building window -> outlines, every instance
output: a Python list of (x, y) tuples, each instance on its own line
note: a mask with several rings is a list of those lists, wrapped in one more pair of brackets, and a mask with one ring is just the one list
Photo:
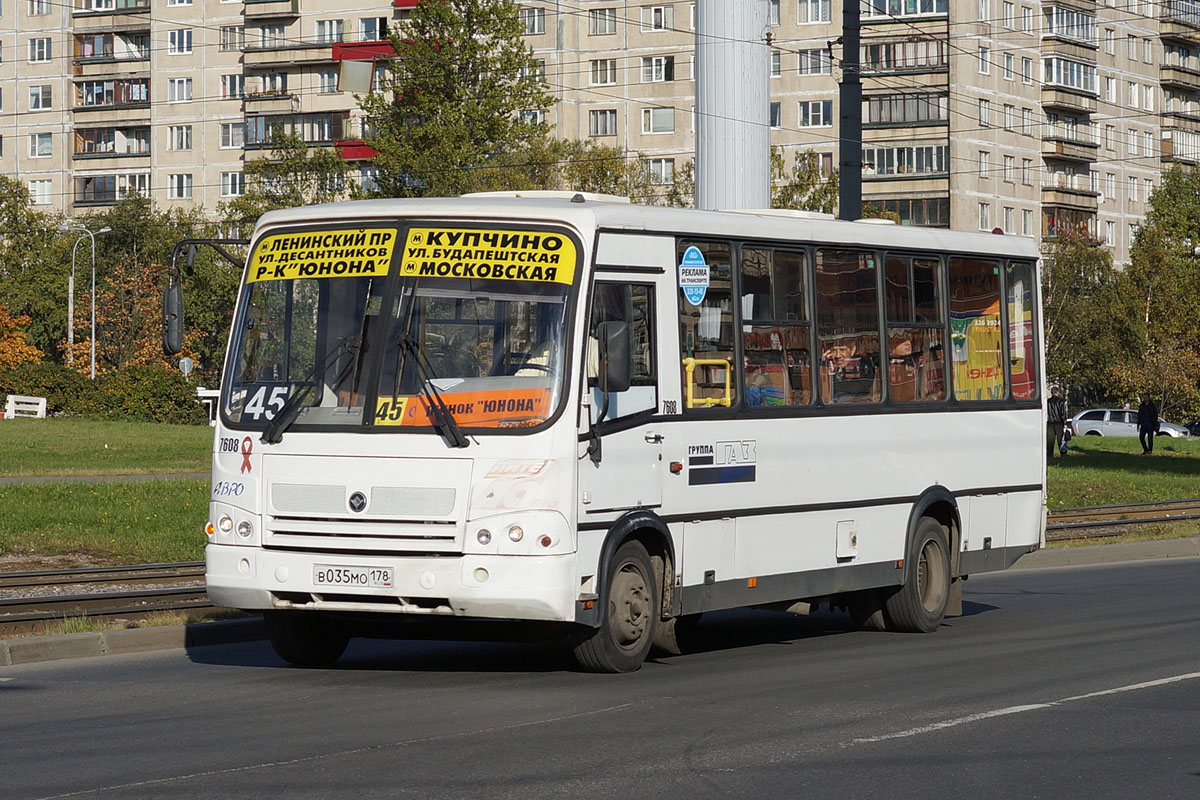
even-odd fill
[(1014, 56), (1010, 53), (1005, 53), (1003, 56), (1003, 78), (1010, 81), (1015, 79), (1014, 64)]
[(1048, 35), (1076, 40), (1094, 46), (1096, 41), (1095, 13), (1087, 12), (1055, 5), (1049, 5), (1044, 8), (1045, 30)]
[(1015, 123), (1015, 106), (1005, 103), (1003, 111), (1003, 126), (1005, 130), (1012, 131)]
[(1105, 234), (1104, 241), (1105, 245), (1111, 247), (1115, 246), (1116, 228), (1116, 223), (1113, 221), (1105, 221)]
[(863, 153), (864, 177), (871, 176), (916, 175), (947, 174), (949, 167), (949, 149), (948, 145), (917, 144), (911, 145), (872, 147), (864, 147)]
[(991, 231), (990, 216), (990, 204), (982, 202), (978, 204), (978, 226), (980, 230)]
[(781, 4), (780, 0), (769, 0), (768, 9), (768, 24), (771, 26), (777, 26), (781, 24), (780, 9)]
[(780, 51), (772, 48), (770, 56), (770, 77), (780, 77), (782, 73), (782, 55)]
[(245, 45), (245, 30), (243, 26), (223, 26), (220, 30), (219, 50), (223, 52), (239, 51), (243, 49)]
[(539, 109), (527, 109), (518, 111), (517, 118), (520, 123), (528, 125), (540, 125), (545, 123), (546, 117), (546, 111)]
[(810, 49), (798, 51), (799, 59), (799, 74), (804, 75), (831, 74), (832, 68), (830, 50), (822, 48), (820, 49)]
[(240, 148), (244, 147), (244, 123), (239, 122), (237, 123), (221, 123), (219, 131), (219, 147), (223, 149)]
[(387, 39), (388, 21), (386, 17), (359, 18), (359, 41), (381, 41)]
[(617, 59), (601, 59), (590, 61), (591, 85), (614, 85), (617, 81)]
[(1033, 110), (1027, 107), (1022, 109), (1022, 133), (1025, 135), (1032, 135), (1033, 131)]
[(1105, 198), (1115, 200), (1115, 186), (1116, 178), (1115, 173), (1106, 173), (1104, 183), (1104, 190), (1103, 195)]
[(221, 172), (221, 182), (220, 197), (235, 197), (243, 195), (245, 191), (244, 177), (242, 172)]
[(870, 0), (862, 4), (861, 13), (863, 18), (878, 18), (882, 21), (889, 19), (897, 19), (903, 17), (937, 14), (943, 15), (947, 13), (948, 7), (948, 0), (907, 0), (903, 3), (892, 0), (888, 2), (884, 0)]
[(1003, 207), (1003, 228), (1004, 233), (1009, 234), (1015, 233), (1015, 209), (1012, 207)]
[(192, 31), (189, 29), (175, 29), (168, 31), (168, 47), (167, 51), (168, 55), (175, 55), (188, 54), (192, 53)]
[(29, 63), (45, 63), (52, 60), (52, 39), (48, 37), (40, 37), (30, 39), (29, 44)]
[(1135, 177), (1129, 177), (1129, 200), (1134, 203), (1139, 202), (1139, 180)]
[(648, 167), (650, 182), (656, 185), (673, 185), (674, 159), (668, 158), (651, 158), (648, 162)]
[(801, 24), (826, 22), (830, 22), (830, 0), (799, 0), (799, 13), (798, 22)]
[(1033, 211), (1030, 209), (1022, 209), (1022, 226), (1021, 235), (1026, 236), (1033, 236)]
[(318, 71), (318, 91), (323, 94), (338, 93), (338, 70), (334, 69), (323, 69)]
[(642, 81), (648, 83), (674, 81), (674, 56), (655, 56), (653, 57), (646, 57), (642, 59)]
[(35, 85), (29, 87), (29, 108), (31, 111), (40, 110), (47, 110), (52, 108), (52, 85)]
[(317, 43), (341, 43), (344, 39), (344, 21), (340, 19), (329, 19), (327, 20), (317, 20), (315, 24), (316, 39)]
[(986, 179), (990, 178), (990, 153), (987, 151), (978, 151), (977, 168), (978, 166), (978, 177), (982, 179)]
[(168, 78), (168, 102), (185, 102), (192, 100), (192, 78)]
[(1022, 60), (1022, 81), (1027, 84), (1031, 84), (1033, 81), (1033, 77), (1032, 73), (1033, 69), (1033, 60), (1025, 56)]
[(540, 8), (524, 7), (519, 10), (519, 17), (522, 23), (524, 35), (530, 35), (543, 34), (545, 31), (545, 8)]
[(1032, 7), (1028, 6), (1023, 6), (1021, 10), (1021, 31), (1028, 33), (1033, 31), (1033, 20), (1034, 16)]
[(990, 74), (990, 48), (981, 46), (978, 49), (978, 72), (981, 74)]
[(986, 99), (980, 99), (978, 105), (978, 115), (979, 125), (982, 127), (988, 127), (990, 124), (990, 101)]
[(171, 151), (183, 151), (192, 149), (192, 125), (173, 125), (168, 127), (168, 138), (167, 149)]
[(1114, 150), (1116, 138), (1115, 129), (1115, 125), (1106, 125), (1105, 130), (1105, 147), (1109, 150)]
[(1032, 185), (1032, 159), (1022, 159), (1021, 176), (1022, 185)]
[(31, 203), (34, 205), (49, 205), (52, 200), (52, 180), (39, 179), (41, 180), (32, 180), (28, 183), (30, 194)]
[(241, 74), (229, 74), (221, 76), (221, 97), (224, 99), (243, 98), (245, 94), (245, 77)]
[(1116, 91), (1116, 79), (1107, 75), (1104, 79), (1104, 95), (1106, 102), (1115, 103), (1117, 102)]
[(778, 129), (782, 127), (781, 118), (781, 102), (771, 102), (769, 105), (769, 126), (773, 129)]
[(642, 110), (642, 132), (647, 134), (664, 133), (674, 132), (675, 128), (674, 115), (676, 110), (672, 107), (658, 107), (656, 108), (646, 108)]
[(1044, 81), (1048, 84), (1055, 84), (1092, 93), (1096, 91), (1095, 76), (1095, 66), (1081, 62), (1059, 57), (1050, 57), (1043, 59), (1044, 73)]
[(1127, 131), (1127, 141), (1128, 155), (1133, 156), (1138, 156), (1138, 139), (1137, 132), (1131, 129)]
[(1137, 40), (1135, 36), (1131, 35), (1127, 35), (1127, 56), (1128, 60), (1136, 60), (1137, 56)]
[(599, 136), (615, 136), (617, 133), (616, 125), (617, 121), (617, 114), (615, 109), (599, 109), (589, 111), (589, 135), (594, 137)]
[(617, 33), (617, 8), (605, 8), (603, 9), (593, 9), (589, 11), (589, 33), (592, 35), (608, 35)]
[(358, 172), (358, 178), (361, 190), (366, 193), (370, 194), (378, 191), (378, 167), (369, 164), (359, 165)]
[(825, 127), (833, 125), (832, 115), (833, 105), (831, 100), (823, 101), (804, 101), (799, 104), (799, 127)]
[(949, 97), (943, 94), (919, 94), (906, 92), (898, 94), (869, 97), (864, 100), (865, 109), (864, 122), (868, 124), (913, 123), (947, 121), (949, 113)]
[(1150, 157), (1154, 156), (1154, 142), (1153, 133), (1149, 131), (1143, 132), (1143, 156)]
[(1115, 55), (1115, 33), (1113, 28), (1106, 28), (1104, 31), (1104, 50), (1107, 55)]
[(665, 6), (646, 6), (641, 8), (640, 13), (641, 31), (663, 31), (672, 30), (674, 26), (673, 19), (673, 6), (667, 5)]
[(193, 5), (193, 0), (167, 0), (167, 7), (180, 6), (189, 6)]
[(168, 199), (190, 199), (192, 195), (193, 179), (191, 174), (168, 174)]
[(1002, 2), (1002, 25), (1008, 29), (1015, 29), (1015, 7), (1013, 2)]
[(53, 156), (52, 139), (52, 132), (30, 134), (29, 141), (29, 158), (43, 158)]
[(1012, 184), (1015, 180), (1015, 157), (1010, 155), (1005, 155), (1003, 158), (1003, 180)]
[(35, 16), (49, 14), (51, 9), (51, 0), (28, 0), (28, 16)]

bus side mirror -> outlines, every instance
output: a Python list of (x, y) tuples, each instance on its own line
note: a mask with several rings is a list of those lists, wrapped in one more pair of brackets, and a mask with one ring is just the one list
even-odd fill
[(631, 344), (629, 326), (627, 321), (607, 321), (597, 325), (597, 337), (600, 345), (601, 387), (604, 392), (623, 392), (629, 389), (631, 384)]
[(171, 281), (165, 289), (163, 297), (163, 351), (165, 355), (174, 355), (181, 352), (183, 344), (183, 331), (184, 317), (182, 287), (179, 282)]

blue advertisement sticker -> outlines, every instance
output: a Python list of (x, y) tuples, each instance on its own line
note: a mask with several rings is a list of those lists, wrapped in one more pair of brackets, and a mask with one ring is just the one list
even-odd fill
[(679, 285), (689, 303), (694, 306), (699, 306), (705, 297), (710, 281), (710, 269), (704, 259), (704, 255), (698, 247), (690, 246), (685, 252), (679, 267)]

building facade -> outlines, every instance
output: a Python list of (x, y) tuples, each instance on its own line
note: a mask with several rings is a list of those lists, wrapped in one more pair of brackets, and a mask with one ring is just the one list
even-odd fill
[[(862, 8), (863, 200), (898, 215), (903, 223), (992, 230), (1044, 239), (1078, 228), (1110, 247), (1117, 262), (1127, 261), (1130, 242), (1165, 166), (1200, 161), (1200, 0), (870, 0)], [(244, 192), (243, 163), (263, 155), (275, 129), (293, 130), (314, 146), (336, 147), (369, 183), (372, 173), (353, 94), (340, 83), (352, 74), (367, 77), (389, 50), (383, 32), (417, 2), (368, 0), (350, 10), (323, 0), (10, 0), (0, 4), (0, 170), (28, 184), (35, 203), (71, 213), (112, 204), (133, 190), (150, 196), (158, 206), (199, 205), (209, 209)], [(557, 102), (548, 119), (563, 138), (591, 138), (647, 156), (652, 180), (665, 185), (694, 153), (694, 4), (656, 0), (526, 0), (520, 5), (527, 41), (544, 65), (546, 80)], [(840, 163), (838, 85), (842, 73), (841, 8), (838, 0), (769, 0), (770, 104), (763, 118), (786, 155), (811, 148), (828, 170)]]

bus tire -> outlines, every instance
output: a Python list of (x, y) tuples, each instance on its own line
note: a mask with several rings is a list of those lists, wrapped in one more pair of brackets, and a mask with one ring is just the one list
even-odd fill
[(643, 663), (652, 645), (659, 611), (659, 595), (652, 563), (644, 546), (635, 539), (622, 544), (615, 552), (610, 567), (600, 625), (587, 631), (583, 640), (576, 645), (574, 654), (581, 667), (588, 672), (622, 673), (636, 671)]
[(950, 592), (950, 560), (946, 534), (940, 523), (929, 517), (922, 517), (917, 526), (905, 567), (906, 581), (885, 603), (886, 618), (894, 630), (911, 632), (933, 632), (939, 627), (944, 617)]
[(350, 636), (321, 614), (306, 612), (285, 612), (272, 611), (264, 613), (264, 620), (269, 640), (276, 653), (287, 662), (299, 666), (326, 666), (335, 662), (344, 652), (349, 642)]

